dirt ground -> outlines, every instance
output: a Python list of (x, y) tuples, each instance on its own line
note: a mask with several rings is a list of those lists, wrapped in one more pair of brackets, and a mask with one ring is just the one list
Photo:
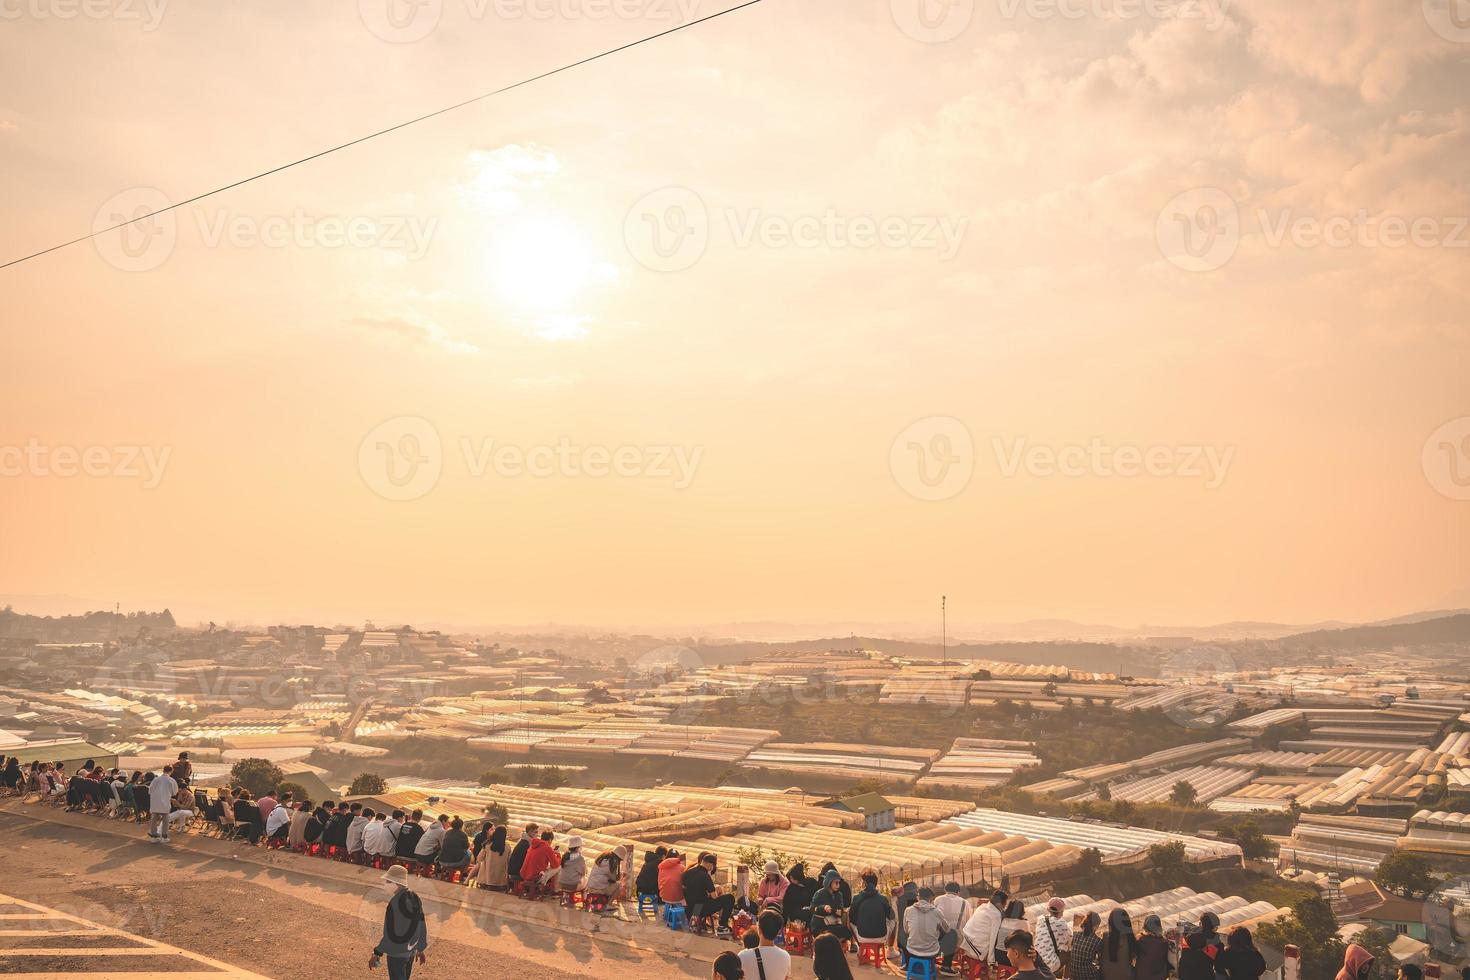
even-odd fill
[[(386, 975), (368, 971), (367, 960), (381, 928), (383, 900), (376, 888), (172, 848), (0, 812), (0, 838), (6, 841), (0, 873), (0, 892), (163, 942), (271, 977), (313, 978)], [(708, 965), (687, 958), (665, 957), (619, 944), (489, 917), (472, 918), (465, 910), (434, 900), (435, 882), (416, 882), (429, 917), (430, 941), (427, 964), (414, 970), (416, 980), (614, 977), (623, 980), (708, 976)]]

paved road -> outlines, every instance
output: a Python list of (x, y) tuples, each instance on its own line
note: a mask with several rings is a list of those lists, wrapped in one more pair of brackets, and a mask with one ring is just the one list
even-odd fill
[[(79, 818), (74, 825), (34, 820), (28, 808), (12, 814), (0, 811), (0, 840), (5, 840), (5, 861), (0, 864), (0, 892), (148, 940), (158, 941), (273, 978), (372, 977), (365, 964), (382, 922), (382, 901), (375, 888), (292, 870), (291, 860), (272, 867), (153, 844), (114, 831), (132, 829), (92, 817)], [(431, 940), (428, 963), (414, 972), (415, 980), (459, 980), (609, 977), (619, 980), (668, 980), (680, 977), (708, 977), (708, 965), (687, 958), (666, 958), (619, 944), (483, 917), (473, 920), (462, 908), (433, 900), (434, 882), (415, 884), (426, 900)]]

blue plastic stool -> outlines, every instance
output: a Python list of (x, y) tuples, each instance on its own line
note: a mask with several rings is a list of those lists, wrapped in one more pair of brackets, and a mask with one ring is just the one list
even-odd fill
[(685, 905), (665, 903), (664, 912), (666, 923), (671, 930), (681, 930), (685, 927), (686, 917)]
[(638, 897), (638, 912), (640, 916), (647, 912), (657, 914), (659, 909), (659, 899), (656, 895), (650, 894), (640, 894)]
[(934, 961), (927, 959), (922, 959), (915, 957), (910, 957), (905, 976), (906, 980), (935, 980)]

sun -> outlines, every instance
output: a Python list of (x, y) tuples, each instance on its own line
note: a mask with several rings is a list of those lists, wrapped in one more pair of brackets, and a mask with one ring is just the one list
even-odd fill
[(571, 219), (559, 214), (513, 216), (497, 229), (489, 258), (490, 283), (497, 297), (516, 311), (530, 313), (574, 313), (590, 287), (616, 279), (616, 268), (599, 255), (587, 236)]

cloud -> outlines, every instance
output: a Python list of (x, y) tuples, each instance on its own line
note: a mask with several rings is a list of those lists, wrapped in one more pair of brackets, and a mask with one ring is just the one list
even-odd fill
[(442, 327), (431, 321), (398, 317), (358, 317), (351, 321), (352, 325), (383, 335), (395, 337), (413, 344), (437, 347), (449, 352), (459, 354), (475, 354), (481, 352), (477, 346), (451, 337)]
[(557, 155), (548, 150), (532, 145), (508, 144), (491, 151), (474, 150), (468, 158), (474, 172), (469, 182), (461, 187), (462, 192), (472, 203), (491, 211), (510, 211), (519, 207), (526, 191), (540, 188), (561, 170)]

